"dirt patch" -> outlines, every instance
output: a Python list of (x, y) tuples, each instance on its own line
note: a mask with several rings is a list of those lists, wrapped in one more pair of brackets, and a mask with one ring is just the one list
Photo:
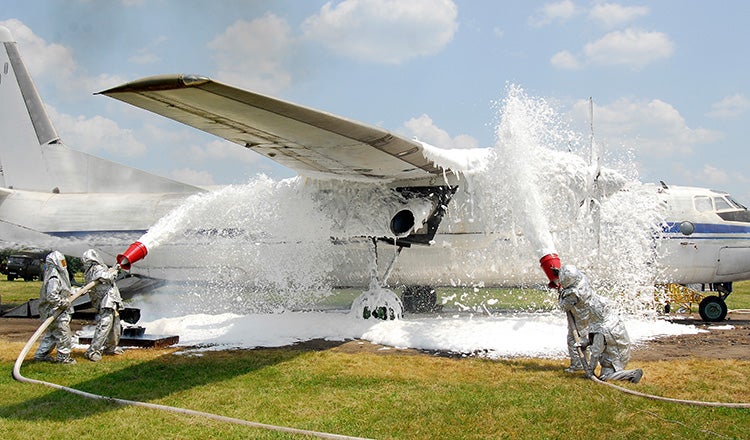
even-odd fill
[(632, 353), (632, 360), (653, 361), (691, 358), (750, 360), (750, 315), (730, 313), (725, 321), (718, 323), (705, 323), (699, 318), (693, 317), (673, 321), (681, 324), (692, 325), (706, 331), (697, 334), (663, 337), (635, 347)]
[[(726, 321), (719, 323), (704, 323), (698, 318), (690, 317), (673, 321), (681, 324), (692, 325), (706, 331), (696, 334), (663, 337), (634, 347), (632, 351), (632, 360), (647, 361), (669, 360), (691, 358), (750, 360), (750, 314), (730, 314)], [(301, 350), (335, 350), (350, 353), (362, 352), (384, 354), (418, 355), (428, 353), (432, 355), (457, 356), (455, 353), (430, 352), (412, 349), (401, 349), (383, 346), (360, 340), (342, 342), (319, 340), (312, 340), (294, 345)], [(0, 318), (0, 338), (10, 342), (23, 342), (28, 340), (42, 322), (35, 319), (13, 318)], [(90, 321), (73, 320), (71, 324), (73, 331), (78, 331)]]
[[(25, 342), (30, 338), (43, 322), (38, 319), (22, 318), (0, 318), (0, 338), (10, 342)], [(81, 329), (83, 325), (90, 323), (86, 321), (73, 320), (71, 323), (71, 329), (75, 332)]]

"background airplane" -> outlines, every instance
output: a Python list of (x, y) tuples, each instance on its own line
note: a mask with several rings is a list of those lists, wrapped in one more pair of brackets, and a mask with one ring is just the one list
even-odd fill
[[(353, 232), (328, 241), (345, 248), (340, 264), (334, 264), (326, 274), (335, 285), (362, 285), (372, 278), (372, 240), (347, 240), (353, 236), (375, 238), (402, 247), (417, 245), (402, 254), (381, 248), (380, 273), (392, 270), (390, 281), (400, 284), (507, 285), (531, 284), (540, 282), (539, 259), (555, 251), (517, 225), (509, 228), (496, 217), (477, 215), (474, 201), (482, 198), (471, 192), (472, 175), (485, 169), (489, 149), (471, 150), (447, 158), (445, 153), (417, 141), (406, 139), (382, 129), (218, 83), (204, 77), (175, 75), (146, 78), (101, 92), (232, 141), (297, 170), (300, 175), (295, 184), (318, 195), (336, 193), (346, 199), (345, 205), (322, 202), (340, 217), (360, 208), (369, 222), (343, 231)], [(0, 232), (6, 242), (58, 249), (73, 256), (92, 246), (112, 258), (167, 214), (207, 190), (126, 167), (67, 148), (55, 132), (9, 31), (0, 27), (0, 87), (1, 177)], [(655, 268), (648, 282), (725, 283), (750, 277), (750, 261), (747, 257), (748, 226), (745, 208), (723, 195), (702, 189), (680, 190), (676, 187), (644, 188), (640, 191), (667, 204), (664, 213), (653, 255), (608, 258), (605, 252), (616, 250), (605, 240), (597, 244), (596, 260), (584, 257), (591, 250), (557, 225), (552, 228), (566, 261), (580, 261), (603, 279), (621, 276), (627, 266)], [(245, 229), (220, 224), (213, 226), (200, 223), (150, 252), (148, 257), (133, 267), (134, 280), (191, 280), (209, 278), (228, 261), (218, 257), (235, 248), (265, 240), (251, 234), (249, 241)], [(555, 171), (573, 182), (567, 211), (577, 210), (592, 177), (582, 160), (570, 169)], [(256, 279), (265, 269), (263, 255), (223, 271), (222, 277)], [(615, 173), (602, 169), (600, 201), (624, 193)], [(634, 229), (619, 231), (611, 223), (601, 232), (618, 246)], [(291, 246), (275, 238), (263, 242), (266, 249)], [(528, 198), (523, 191), (507, 194), (507, 203)], [(690, 208), (704, 205), (702, 196), (711, 200), (712, 210)], [(653, 243), (653, 229), (645, 232)], [(391, 266), (396, 255), (400, 255), (396, 267)]]

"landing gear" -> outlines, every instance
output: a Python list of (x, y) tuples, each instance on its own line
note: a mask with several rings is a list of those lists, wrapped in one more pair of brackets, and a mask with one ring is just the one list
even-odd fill
[[(432, 242), (450, 201), (459, 186), (420, 186), (418, 187), (398, 187), (394, 189), (404, 204), (404, 208), (391, 218), (390, 228), (394, 237), (370, 238), (369, 243), (371, 259), (370, 264), (370, 287), (353, 302), (351, 312), (356, 316), (366, 319), (373, 317), (386, 320), (400, 319), (403, 314), (403, 304), (400, 298), (391, 290), (386, 288), (387, 280), (402, 249), (414, 245), (428, 245)], [(378, 275), (377, 254), (377, 244), (379, 240), (393, 245), (397, 247), (392, 259), (381, 279)], [(407, 207), (408, 201), (421, 200), (429, 203), (429, 216), (419, 224), (415, 224), (416, 219), (411, 209)]]
[(436, 311), (438, 309), (437, 302), (437, 294), (434, 288), (422, 285), (420, 286), (406, 286), (402, 295), (404, 310), (410, 313), (427, 313)]
[(369, 289), (361, 294), (353, 303), (351, 309), (351, 313), (358, 317), (365, 319), (373, 318), (385, 320), (392, 320), (401, 319), (403, 315), (403, 304), (398, 296), (391, 290), (385, 287), (388, 278), (392, 270), (396, 260), (403, 247), (398, 247), (391, 262), (385, 272), (381, 280), (378, 275), (377, 256), (377, 239), (372, 239), (369, 243), (371, 259), (370, 264), (370, 284)]
[(374, 318), (384, 320), (392, 320), (401, 319), (403, 314), (403, 305), (400, 299), (392, 290), (381, 287), (377, 287), (373, 290), (371, 285), (371, 289), (363, 293), (356, 299), (352, 305), (352, 311), (355, 315), (364, 319)]
[(728, 309), (724, 300), (717, 296), (708, 296), (701, 301), (699, 305), (699, 313), (702, 319), (707, 322), (719, 322), (724, 320), (727, 314)]
[[(698, 284), (683, 285), (675, 284), (666, 285), (668, 297), (668, 301), (664, 307), (664, 313), (670, 313), (672, 307), (669, 303), (676, 303), (681, 305), (677, 313), (690, 312), (694, 304), (698, 303), (699, 307), (698, 309), (700, 317), (706, 322), (719, 322), (724, 320), (728, 312), (728, 308), (725, 301), (732, 291), (732, 282), (724, 283)], [(704, 297), (702, 292), (714, 292), (717, 294)]]

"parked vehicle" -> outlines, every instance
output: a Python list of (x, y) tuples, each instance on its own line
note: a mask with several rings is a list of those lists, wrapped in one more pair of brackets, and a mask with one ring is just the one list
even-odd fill
[(35, 279), (41, 279), (43, 272), (43, 260), (37, 257), (17, 254), (9, 256), (6, 263), (7, 275), (8, 281), (13, 281), (17, 278), (22, 278), (26, 281), (31, 281)]

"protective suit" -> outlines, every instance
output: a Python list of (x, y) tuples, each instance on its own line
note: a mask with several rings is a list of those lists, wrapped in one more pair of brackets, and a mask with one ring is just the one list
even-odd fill
[(608, 300), (594, 292), (587, 279), (575, 266), (566, 265), (561, 268), (559, 277), (561, 289), (559, 296), (559, 306), (573, 318), (569, 320), (568, 337), (568, 348), (571, 359), (571, 366), (568, 370), (583, 369), (583, 363), (578, 354), (578, 346), (576, 346), (574, 332), (578, 332), (583, 341), (580, 345), (588, 359), (586, 359), (591, 373), (595, 372), (597, 365), (602, 365), (599, 378), (603, 380), (627, 380), (637, 383), (643, 375), (642, 370), (625, 370), (630, 357), (630, 339), (624, 326)]
[[(43, 282), (40, 292), (39, 314), (43, 322), (53, 314), (57, 308), (64, 311), (51, 323), (42, 339), (34, 356), (35, 360), (61, 363), (66, 364), (73, 364), (77, 362), (70, 356), (72, 345), (72, 336), (70, 328), (71, 315), (74, 311), (69, 299), (73, 293), (67, 269), (67, 263), (63, 254), (57, 251), (53, 251), (45, 257)], [(56, 358), (51, 357), (51, 353), (56, 347), (57, 351)]]
[(83, 253), (84, 276), (86, 284), (96, 280), (101, 282), (89, 291), (92, 306), (98, 310), (98, 320), (91, 343), (84, 356), (88, 359), (95, 362), (101, 360), (102, 354), (122, 354), (122, 349), (118, 347), (121, 331), (119, 312), (122, 308), (122, 301), (120, 293), (115, 281), (117, 273), (109, 269), (95, 250), (91, 249)]

